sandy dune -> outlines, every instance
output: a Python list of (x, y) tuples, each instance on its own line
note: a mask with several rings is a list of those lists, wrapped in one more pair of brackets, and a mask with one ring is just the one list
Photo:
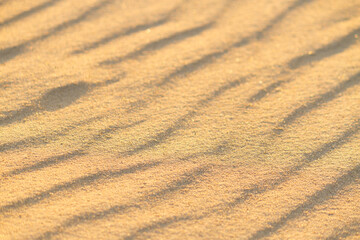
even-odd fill
[(175, 0), (90, 0), (82, 1), (60, 0), (0, 0), (0, 239), (360, 239), (360, 0), (355, 0)]

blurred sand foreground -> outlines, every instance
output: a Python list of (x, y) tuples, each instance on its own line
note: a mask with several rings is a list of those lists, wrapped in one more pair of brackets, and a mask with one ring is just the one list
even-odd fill
[(0, 0), (0, 239), (310, 239), (360, 239), (360, 0), (156, 0)]

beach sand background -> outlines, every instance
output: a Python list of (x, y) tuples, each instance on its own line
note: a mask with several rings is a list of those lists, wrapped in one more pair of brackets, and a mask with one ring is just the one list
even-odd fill
[(356, 0), (173, 0), (90, 0), (82, 1), (60, 0), (1, 0), (0, 6), (0, 239), (337, 239), (360, 239), (360, 1)]

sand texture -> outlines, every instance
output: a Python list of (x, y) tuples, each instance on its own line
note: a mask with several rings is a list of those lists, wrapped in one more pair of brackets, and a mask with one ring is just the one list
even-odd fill
[(17, 239), (180, 239), (360, 239), (360, 0), (88, 0), (0, 0), (0, 240)]

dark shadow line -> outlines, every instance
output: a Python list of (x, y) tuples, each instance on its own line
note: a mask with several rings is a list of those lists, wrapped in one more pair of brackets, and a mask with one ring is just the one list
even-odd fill
[(161, 199), (163, 199), (168, 195), (186, 188), (188, 186), (195, 183), (197, 179), (198, 178), (203, 175), (209, 171), (209, 166), (205, 166), (205, 167), (196, 168), (184, 174), (181, 178), (174, 181), (170, 183), (167, 187), (156, 192), (148, 195), (144, 197), (144, 198), (146, 202), (155, 201)]
[(360, 233), (360, 221), (353, 221), (352, 223), (348, 224), (341, 228), (334, 229), (333, 233), (328, 237), (327, 236), (326, 240), (331, 240), (346, 239), (346, 238)]
[(305, 163), (309, 163), (319, 159), (328, 153), (338, 148), (351, 141), (351, 138), (360, 131), (360, 120), (357, 120), (353, 125), (353, 126), (344, 132), (336, 139), (327, 143), (322, 145), (321, 147), (314, 151), (308, 154), (304, 154), (304, 161)]
[(227, 83), (222, 86), (213, 92), (206, 98), (197, 102), (193, 109), (186, 114), (179, 118), (169, 127), (162, 132), (158, 133), (145, 143), (139, 145), (131, 150), (121, 153), (121, 155), (130, 156), (146, 150), (154, 147), (164, 142), (169, 138), (177, 131), (184, 128), (187, 121), (193, 117), (198, 114), (199, 109), (203, 107), (228, 90), (236, 87), (245, 82), (245, 79), (239, 79)]
[(9, 177), (21, 174), (27, 172), (31, 172), (39, 170), (48, 167), (59, 164), (63, 162), (71, 159), (78, 156), (83, 156), (88, 154), (85, 150), (102, 138), (103, 141), (105, 136), (102, 135), (111, 134), (116, 130), (129, 128), (138, 125), (146, 120), (141, 120), (124, 126), (117, 126), (113, 125), (100, 131), (100, 133), (93, 136), (93, 138), (82, 146), (82, 148), (63, 154), (58, 155), (56, 156), (50, 157), (46, 159), (29, 166), (16, 169), (12, 171), (2, 174), (3, 177)]
[(187, 38), (189, 38), (195, 36), (208, 29), (214, 24), (214, 20), (212, 22), (204, 24), (200, 26), (192, 28), (179, 32), (176, 33), (169, 36), (149, 43), (139, 49), (132, 52), (124, 56), (111, 59), (100, 62), (100, 65), (111, 65), (119, 63), (125, 60), (131, 59), (135, 59), (149, 52), (158, 50), (172, 44), (174, 44)]
[(7, 143), (1, 144), (0, 147), (0, 152), (4, 152), (15, 149), (20, 149), (28, 147), (32, 147), (47, 144), (55, 140), (60, 137), (65, 136), (72, 130), (73, 130), (77, 127), (85, 125), (101, 119), (105, 116), (97, 116), (99, 117), (94, 117), (84, 120), (80, 121), (76, 123), (66, 127), (63, 129), (44, 135), (27, 137), (27, 138), (18, 141)]
[(24, 173), (32, 172), (64, 162), (79, 156), (83, 156), (87, 154), (84, 150), (80, 149), (79, 150), (75, 150), (67, 153), (54, 156), (50, 157), (46, 159), (31, 165), (13, 170), (2, 174), (3, 177), (10, 177)]
[(126, 168), (114, 171), (112, 170), (106, 170), (100, 171), (96, 173), (76, 178), (70, 181), (58, 184), (45, 191), (43, 191), (32, 196), (21, 199), (0, 207), (0, 214), (2, 214), (12, 210), (17, 210), (24, 207), (28, 207), (50, 198), (55, 194), (62, 193), (60, 192), (78, 189), (86, 186), (98, 184), (102, 180), (107, 180), (121, 177), (127, 174), (129, 174), (147, 170), (147, 169), (152, 168), (161, 164), (163, 162), (157, 161), (158, 162), (144, 163), (137, 164)]
[(325, 58), (338, 54), (342, 52), (358, 41), (356, 37), (356, 36), (360, 34), (360, 28), (356, 29), (345, 36), (332, 42), (329, 44), (316, 50), (314, 53), (310, 54), (306, 54), (295, 58), (291, 60), (288, 64), (289, 68), (292, 69), (297, 69), (305, 65), (308, 65), (314, 62), (316, 62), (320, 61)]
[(89, 44), (84, 47), (74, 51), (70, 54), (76, 55), (74, 54), (81, 54), (86, 52), (100, 47), (110, 42), (118, 39), (122, 37), (128, 36), (135, 33), (146, 30), (147, 29), (156, 27), (161, 25), (164, 24), (169, 21), (169, 17), (166, 17), (151, 23), (148, 23), (140, 24), (134, 27), (126, 29), (126, 30), (116, 32), (112, 34), (102, 38), (99, 40)]
[(268, 94), (273, 92), (279, 87), (283, 84), (289, 81), (283, 80), (279, 80), (269, 85), (262, 89), (261, 89), (256, 93), (247, 99), (247, 102), (252, 103), (260, 101), (262, 99), (268, 95)]
[(19, 44), (15, 46), (11, 47), (3, 48), (5, 49), (0, 49), (0, 64), (6, 63), (7, 62), (19, 55), (24, 53), (27, 49), (28, 45), (30, 45), (30, 43), (26, 42), (25, 43)]
[(0, 2), (0, 6), (10, 1), (11, 0), (3, 0)]
[(202, 153), (205, 155), (214, 156), (218, 156), (223, 155), (231, 150), (230, 146), (228, 141), (222, 141), (211, 149)]
[(227, 151), (228, 153), (229, 149), (228, 142), (226, 141), (220, 143), (213, 148), (208, 150), (209, 151), (198, 152), (184, 156), (179, 158), (178, 161), (186, 161), (190, 159), (198, 158), (202, 156), (219, 156), (224, 155)]
[(138, 125), (146, 121), (147, 120), (143, 119), (126, 125), (115, 124), (105, 128), (105, 129), (100, 130), (98, 134), (93, 135), (92, 140), (91, 140), (87, 143), (84, 145), (87, 147), (91, 146), (94, 143), (100, 140), (104, 140), (103, 141), (109, 138), (108, 134), (112, 134), (116, 133), (116, 131), (130, 128)]
[(65, 229), (76, 226), (83, 223), (88, 222), (99, 220), (109, 217), (109, 216), (124, 213), (134, 208), (140, 208), (140, 206), (136, 204), (133, 204), (129, 205), (117, 205), (110, 208), (106, 210), (97, 212), (86, 212), (79, 215), (74, 216), (71, 218), (67, 220), (62, 224), (57, 226), (51, 230), (45, 232), (38, 237), (37, 237), (33, 239), (39, 240), (46, 239), (50, 239), (55, 236), (60, 234), (60, 233), (64, 232)]
[(36, 43), (36, 42), (44, 40), (52, 36), (57, 34), (62, 31), (79, 23), (86, 20), (99, 10), (112, 2), (114, 0), (105, 0), (92, 7), (87, 10), (79, 16), (73, 19), (64, 22), (52, 28), (46, 33), (42, 35), (33, 38), (15, 46), (10, 47), (6, 48), (0, 50), (0, 64), (6, 63), (17, 56), (22, 54), (26, 52), (29, 45)]
[(2, 82), (0, 84), (0, 89), (3, 88), (1, 89), (6, 89), (8, 86), (12, 84), (12, 82), (6, 81)]
[(305, 4), (312, 2), (314, 0), (297, 0), (283, 11), (277, 15), (266, 24), (261, 30), (257, 31), (249, 36), (241, 39), (233, 44), (231, 48), (237, 48), (246, 45), (255, 40), (256, 41), (262, 40), (270, 31), (274, 29), (274, 27), (282, 21), (293, 11)]
[(213, 52), (214, 53), (207, 54), (202, 57), (201, 58), (183, 66), (171, 73), (167, 76), (157, 83), (153, 85), (157, 87), (162, 87), (172, 82), (173, 79), (179, 77), (184, 78), (188, 76), (190, 74), (202, 68), (206, 65), (213, 63), (214, 61), (222, 56), (227, 53), (227, 49), (223, 51)]
[[(99, 140), (102, 139), (104, 134), (113, 133), (113, 132), (118, 130), (120, 129), (124, 129), (124, 127), (122, 126), (117, 125), (119, 124), (114, 124), (116, 125), (112, 125), (102, 130), (101, 130), (99, 134), (95, 135), (93, 139), (95, 140)], [(139, 120), (141, 121), (135, 122), (129, 126), (129, 127), (137, 125), (140, 123), (144, 122), (146, 120)], [(126, 128), (128, 127), (127, 125)]]
[(61, 1), (62, 0), (50, 0), (48, 1), (33, 7), (14, 16), (7, 19), (0, 23), (0, 28), (13, 23), (21, 20), (32, 15), (37, 13), (50, 7)]
[(314, 100), (303, 105), (296, 109), (282, 120), (278, 125), (277, 128), (276, 128), (272, 130), (276, 133), (281, 133), (283, 130), (283, 128), (291, 124), (296, 120), (301, 117), (318, 108), (322, 105), (327, 103), (340, 96), (340, 94), (347, 90), (348, 89), (357, 85), (360, 83), (360, 72), (351, 77), (347, 80), (340, 83), (335, 87), (329, 91), (320, 95)]
[(182, 221), (195, 220), (202, 219), (200, 218), (188, 215), (183, 215), (181, 216), (175, 216), (164, 219), (159, 220), (151, 223), (134, 231), (134, 232), (123, 238), (121, 239), (127, 240), (131, 240), (135, 239), (140, 235), (159, 229), (167, 227), (172, 224), (177, 223)]
[(87, 20), (97, 12), (108, 5), (114, 1), (112, 0), (104, 0), (91, 7), (77, 17), (73, 19), (71, 19), (56, 26), (51, 29), (45, 34), (38, 37), (31, 41), (40, 41), (57, 34), (62, 31), (68, 28)]
[(318, 191), (312, 195), (303, 203), (297, 206), (291, 211), (285, 215), (284, 215), (277, 221), (269, 223), (270, 227), (267, 227), (259, 230), (249, 238), (253, 240), (262, 238), (267, 237), (273, 234), (290, 221), (296, 219), (300, 217), (306, 212), (313, 210), (315, 206), (322, 204), (335, 196), (342, 190), (347, 186), (351, 184), (360, 177), (360, 165), (358, 165), (352, 169), (345, 174), (338, 178), (334, 183), (328, 184), (322, 189)]
[(15, 122), (19, 122), (28, 117), (37, 113), (41, 111), (37, 106), (31, 105), (26, 105), (28, 106), (24, 106), (20, 109), (19, 110), (6, 112), (7, 115), (3, 117), (0, 118), (0, 126), (5, 126), (11, 124)]
[(313, 1), (314, 0), (297, 0), (287, 8), (270, 21), (262, 30), (255, 33), (255, 38), (258, 40), (262, 40), (268, 32), (272, 30), (274, 27), (276, 25), (282, 21), (289, 13), (302, 6)]
[(156, 202), (159, 198), (163, 199), (167, 195), (173, 194), (175, 192), (179, 191), (196, 182), (196, 178), (208, 172), (209, 166), (204, 167), (196, 168), (183, 175), (180, 179), (176, 180), (171, 183), (164, 189), (160, 190), (156, 193), (146, 195), (137, 200), (136, 204), (120, 205), (115, 205), (107, 209), (102, 211), (90, 212), (86, 212), (72, 217), (56, 227), (49, 231), (47, 231), (39, 236), (36, 240), (45, 239), (49, 239), (54, 236), (58, 235), (64, 231), (68, 228), (76, 226), (83, 223), (92, 221), (99, 220), (106, 218), (112, 215), (120, 214), (133, 208), (141, 208), (141, 202), (148, 204), (152, 202)]
[(181, 4), (180, 4), (173, 9), (167, 13), (164, 16), (157, 20), (149, 23), (144, 23), (122, 30), (115, 32), (110, 35), (104, 37), (99, 40), (89, 44), (80, 49), (73, 51), (72, 54), (80, 54), (85, 52), (91, 50), (98, 48), (110, 42), (120, 38), (123, 37), (142, 31), (162, 25), (170, 21), (170, 20), (172, 16), (179, 8)]

